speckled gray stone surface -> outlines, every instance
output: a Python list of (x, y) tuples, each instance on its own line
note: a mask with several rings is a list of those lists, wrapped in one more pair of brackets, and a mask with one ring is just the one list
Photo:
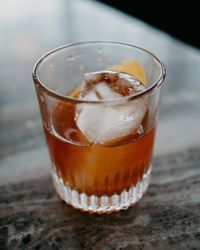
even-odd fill
[(135, 206), (125, 211), (109, 215), (93, 215), (82, 213), (70, 207), (60, 200), (52, 189), (50, 178), (42, 178), (36, 181), (28, 182), (17, 184), (1, 186), (0, 209), (1, 210), (0, 219), (0, 241), (0, 249), (91, 249), (98, 250), (103, 249), (107, 250), (118, 249), (199, 249), (200, 243), (200, 195), (200, 170), (199, 166), (200, 158), (200, 148), (196, 148), (180, 153), (158, 158), (154, 162), (154, 167), (151, 184), (149, 190), (141, 201)]

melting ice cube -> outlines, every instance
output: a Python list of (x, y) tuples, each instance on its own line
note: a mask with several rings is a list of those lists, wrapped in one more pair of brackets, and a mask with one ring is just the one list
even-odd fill
[[(77, 106), (76, 123), (89, 142), (94, 143), (103, 144), (116, 139), (129, 135), (138, 129), (144, 117), (146, 110), (146, 99), (142, 97), (135, 100), (115, 105), (110, 103), (98, 104), (80, 104)], [(80, 89), (81, 91), (81, 98), (84, 100), (96, 101), (103, 100), (109, 100), (118, 98), (136, 93), (145, 89), (145, 87), (134, 77), (124, 73), (109, 71), (102, 71), (100, 72), (86, 73)]]
[[(121, 95), (119, 96), (127, 96), (136, 93), (145, 89), (144, 85), (138, 80), (133, 76), (130, 75), (126, 73), (122, 73), (113, 71), (101, 71), (97, 72), (85, 73), (84, 78), (81, 85), (81, 95), (82, 97), (89, 93), (90, 91), (94, 90), (102, 83), (103, 83), (109, 87), (112, 92), (113, 93), (117, 93)], [(109, 98), (101, 98), (104, 99), (114, 98), (113, 96), (109, 96)]]

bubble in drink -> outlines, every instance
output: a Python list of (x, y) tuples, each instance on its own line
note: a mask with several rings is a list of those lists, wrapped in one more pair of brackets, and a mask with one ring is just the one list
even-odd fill
[[(95, 105), (87, 104), (81, 104), (77, 105), (75, 121), (78, 127), (89, 142), (97, 144), (104, 144), (111, 141), (120, 139), (132, 133), (136, 133), (139, 128), (141, 129), (140, 125), (144, 117), (146, 110), (146, 99), (142, 97), (135, 100), (127, 102), (121, 98), (122, 102), (114, 105), (104, 103)], [(98, 72), (86, 73), (80, 89), (80, 96), (83, 100), (94, 101), (107, 101), (132, 95), (145, 90), (145, 86), (134, 77), (129, 74), (111, 71), (102, 71)]]

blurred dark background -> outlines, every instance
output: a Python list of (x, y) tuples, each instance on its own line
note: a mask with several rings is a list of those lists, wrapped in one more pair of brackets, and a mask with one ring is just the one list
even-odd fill
[(112, 6), (130, 15), (140, 19), (148, 23), (153, 26), (158, 28), (187, 43), (200, 48), (200, 16), (198, 4), (198, 1), (157, 1), (157, 4), (155, 1), (151, 1), (117, 0), (96, 0), (102, 2), (103, 2)]

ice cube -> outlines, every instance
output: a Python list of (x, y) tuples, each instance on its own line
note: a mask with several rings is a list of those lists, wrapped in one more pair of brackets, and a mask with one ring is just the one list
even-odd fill
[[(85, 136), (89, 142), (99, 144), (104, 144), (108, 142), (125, 136), (130, 134), (138, 129), (144, 117), (146, 110), (146, 103), (145, 98), (141, 98), (120, 104), (114, 105), (109, 103), (107, 104), (80, 104), (77, 106), (76, 123), (78, 127)], [(83, 100), (99, 101), (100, 100), (109, 100), (118, 98), (132, 94), (145, 89), (145, 88), (138, 80), (133, 77), (123, 73), (105, 71), (86, 74), (81, 86), (81, 96)]]
[(113, 71), (98, 71), (100, 72), (96, 72), (86, 73), (82, 82), (80, 90), (81, 91), (81, 95), (82, 97), (92, 90), (95, 90), (96, 87), (102, 83), (103, 83), (109, 87), (112, 91), (112, 92), (120, 94), (121, 96), (125, 96), (130, 95), (143, 90), (145, 89), (145, 86), (137, 79), (133, 76), (126, 73), (117, 72)]

